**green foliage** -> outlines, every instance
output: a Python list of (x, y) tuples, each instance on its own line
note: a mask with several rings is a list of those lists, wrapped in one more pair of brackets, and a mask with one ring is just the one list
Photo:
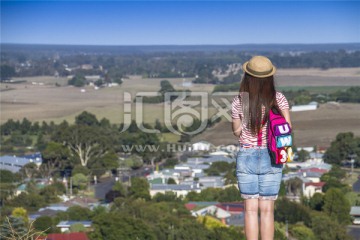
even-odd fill
[(331, 93), (331, 97), (337, 101), (343, 102), (347, 102), (360, 103), (360, 87), (351, 87), (349, 88), (344, 90), (338, 91), (332, 94)]
[(82, 113), (75, 117), (75, 124), (79, 125), (94, 126), (98, 126), (99, 124), (99, 123), (95, 115), (86, 111), (83, 111)]
[(58, 196), (63, 194), (65, 191), (65, 187), (64, 187), (60, 189), (59, 185), (48, 185), (41, 189), (39, 194), (42, 196), (46, 203), (55, 203), (60, 201), (59, 197)]
[(168, 160), (167, 158), (165, 162), (162, 166), (165, 168), (170, 168), (170, 169), (174, 168), (175, 165), (179, 163), (177, 159), (175, 158), (169, 158)]
[(0, 228), (0, 235), (1, 239), (23, 239), (22, 236), (26, 236), (28, 229), (25, 223), (22, 218), (17, 217), (13, 216), (10, 216), (5, 218)]
[(53, 142), (49, 142), (46, 146), (45, 150), (42, 152), (43, 162), (41, 166), (41, 170), (45, 176), (49, 177), (51, 176), (57, 171), (66, 165), (69, 157), (70, 155), (69, 149), (62, 144), (61, 143)]
[(120, 193), (118, 194), (122, 197), (126, 197), (127, 195), (127, 191), (128, 191), (126, 186), (124, 186), (124, 184), (119, 181), (117, 181), (112, 188), (113, 191), (116, 191)]
[(49, 234), (47, 233), (51, 233), (54, 227), (53, 224), (54, 224), (52, 218), (48, 216), (40, 216), (34, 221), (33, 226), (36, 229), (40, 231)]
[(152, 201), (157, 202), (174, 202), (181, 201), (181, 199), (177, 197), (176, 193), (172, 192), (165, 192), (165, 194), (160, 193), (156, 193), (152, 198)]
[(351, 240), (350, 236), (348, 236), (346, 232), (346, 228), (340, 225), (329, 217), (325, 215), (321, 214), (322, 215), (318, 214), (312, 218), (312, 230), (317, 240)]
[(297, 154), (298, 156), (297, 161), (302, 162), (303, 162), (309, 159), (310, 157), (310, 153), (308, 151), (301, 149), (303, 150), (298, 151)]
[(331, 146), (327, 149), (324, 155), (324, 161), (328, 163), (340, 165), (343, 160), (349, 159), (351, 155), (356, 154), (357, 154), (357, 158), (353, 159), (355, 160), (355, 164), (359, 165), (360, 149), (360, 138), (358, 137), (354, 137), (354, 134), (351, 132), (348, 132), (344, 133), (339, 133), (336, 137), (336, 138), (332, 143), (331, 141)]
[(83, 221), (91, 219), (92, 213), (90, 209), (78, 206), (72, 206), (70, 207), (69, 207), (67, 211), (66, 210), (68, 216), (68, 220), (79, 221)]
[(9, 65), (2, 64), (0, 67), (0, 73), (1, 79), (0, 79), (1, 81), (11, 79), (16, 74), (15, 69), (13, 66), (9, 66)]
[(331, 170), (327, 173), (326, 173), (321, 176), (321, 181), (326, 182), (326, 183), (323, 188), (323, 192), (327, 192), (328, 189), (333, 188), (338, 188), (342, 190), (344, 194), (345, 193), (351, 191), (350, 187), (347, 185), (342, 183), (342, 179), (344, 179), (346, 175), (346, 172), (339, 167), (340, 166), (333, 165)]
[(302, 185), (303, 183), (301, 179), (297, 177), (289, 179), (285, 183), (286, 189), (288, 194), (292, 194), (298, 196), (300, 196), (302, 192)]
[(226, 188), (221, 191), (217, 200), (220, 202), (231, 202), (240, 201), (244, 200), (241, 197), (239, 190), (235, 186), (231, 186)]
[(19, 180), (18, 178), (15, 174), (8, 170), (0, 169), (0, 183), (13, 183), (18, 181)]
[(84, 225), (80, 223), (76, 223), (71, 225), (69, 230), (71, 231), (69, 232), (86, 232), (86, 229)]
[(35, 211), (42, 207), (46, 206), (46, 203), (43, 197), (35, 193), (28, 194), (23, 192), (17, 196), (10, 200), (8, 200), (6, 204), (10, 206), (17, 207), (22, 207), (28, 210), (29, 211)]
[(6, 145), (10, 145), (18, 147), (24, 147), (29, 146), (32, 144), (32, 140), (28, 135), (24, 135), (19, 131), (15, 131), (11, 133), (10, 138), (9, 138), (3, 143)]
[(350, 205), (348, 201), (345, 197), (343, 193), (340, 189), (332, 188), (326, 192), (324, 199), (324, 204), (323, 208), (325, 213), (327, 213), (331, 219), (337, 220), (337, 222), (341, 225), (346, 225), (350, 223), (350, 214), (349, 216), (350, 209)]
[(133, 197), (134, 198), (142, 198), (146, 200), (150, 200), (150, 195), (149, 191), (150, 187), (148, 182), (146, 178), (134, 177), (132, 178), (131, 179), (131, 186), (129, 189), (129, 196)]
[(115, 240), (122, 239), (126, 240), (139, 239), (146, 239), (150, 240), (153, 239), (157, 239), (152, 229), (145, 223), (141, 219), (133, 218), (129, 216), (124, 216), (119, 214), (111, 213), (105, 213), (94, 217), (93, 222), (94, 232), (90, 234), (91, 239), (100, 239)]
[(172, 178), (168, 178), (167, 183), (168, 184), (177, 184), (175, 180)]
[(81, 189), (84, 189), (86, 186), (89, 180), (88, 181), (88, 177), (87, 177), (81, 173), (79, 173), (75, 174), (72, 178), (73, 186), (77, 187)]
[(75, 76), (71, 79), (68, 81), (69, 86), (70, 85), (72, 85), (76, 87), (81, 87), (85, 85), (86, 84), (86, 80), (84, 76), (80, 75), (77, 75)]
[(280, 187), (278, 195), (281, 197), (286, 196), (286, 186), (283, 180), (282, 182), (281, 180)]
[(29, 221), (28, 216), (27, 210), (21, 207), (16, 207), (18, 208), (14, 208), (11, 215), (14, 217), (19, 218), (21, 218), (26, 225)]
[(315, 235), (311, 229), (307, 227), (302, 224), (296, 224), (290, 226), (289, 231), (290, 235), (296, 238), (296, 239), (307, 240), (317, 240), (317, 238), (315, 236)]
[(299, 222), (304, 222), (308, 227), (311, 222), (310, 210), (304, 206), (298, 203), (294, 202), (291, 201), (285, 198), (279, 198), (275, 203), (275, 208), (274, 215), (275, 221), (286, 223), (284, 222), (288, 221), (288, 223), (293, 224)]
[(309, 200), (309, 207), (314, 210), (318, 211), (322, 211), (323, 205), (324, 207), (324, 195), (321, 193), (315, 193)]
[(81, 174), (86, 175), (84, 176), (88, 176), (90, 172), (88, 168), (81, 165), (75, 165), (73, 169), (72, 170), (72, 174), (73, 176), (80, 173)]

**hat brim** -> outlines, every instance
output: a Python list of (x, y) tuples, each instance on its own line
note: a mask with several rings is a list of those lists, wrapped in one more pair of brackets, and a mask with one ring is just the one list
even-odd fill
[(247, 66), (249, 62), (248, 60), (247, 62), (245, 62), (242, 66), (243, 71), (247, 73), (252, 76), (259, 78), (263, 78), (268, 77), (274, 75), (276, 71), (276, 67), (274, 65), (271, 72), (270, 73), (262, 74), (260, 73), (258, 74), (248, 71)]

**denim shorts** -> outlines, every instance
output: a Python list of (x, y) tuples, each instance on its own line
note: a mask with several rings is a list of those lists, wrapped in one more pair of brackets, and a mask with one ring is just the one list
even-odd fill
[(243, 148), (241, 147), (237, 155), (236, 162), (236, 174), (241, 195), (242, 199), (251, 199), (253, 198), (267, 200), (276, 200), (278, 195), (282, 178), (282, 172), (283, 164), (272, 165), (269, 154), (267, 148)]

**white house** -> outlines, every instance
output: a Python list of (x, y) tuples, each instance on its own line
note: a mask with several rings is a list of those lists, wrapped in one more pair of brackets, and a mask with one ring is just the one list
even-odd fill
[(196, 217), (198, 216), (202, 216), (211, 215), (217, 218), (218, 219), (220, 219), (223, 224), (226, 224), (227, 221), (225, 221), (231, 217), (231, 214), (227, 211), (221, 208), (214, 205), (210, 205), (212, 206), (208, 206), (196, 211), (191, 211), (192, 215)]
[(305, 105), (295, 105), (291, 107), (291, 111), (294, 112), (303, 111), (316, 110), (319, 106), (317, 102), (310, 102), (309, 104)]
[(167, 192), (174, 192), (178, 197), (182, 196), (186, 196), (189, 192), (194, 191), (198, 193), (202, 192), (201, 191), (199, 184), (190, 184), (192, 185), (186, 184), (177, 184), (179, 185), (173, 184), (150, 184), (150, 194), (152, 198), (154, 196), (158, 193), (160, 193), (164, 194)]
[(309, 198), (313, 196), (316, 192), (322, 193), (322, 188), (325, 184), (325, 182), (315, 182), (317, 183), (311, 182), (305, 182), (307, 183), (303, 183), (303, 192), (304, 196), (309, 197)]
[(61, 221), (60, 223), (55, 226), (59, 228), (60, 228), (61, 232), (65, 232), (70, 230), (71, 225), (76, 224), (81, 224), (86, 228), (91, 228), (92, 222), (90, 221)]

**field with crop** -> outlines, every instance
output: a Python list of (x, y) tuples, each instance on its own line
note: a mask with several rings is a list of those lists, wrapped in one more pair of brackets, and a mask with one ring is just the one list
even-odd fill
[[(52, 121), (58, 123), (64, 120), (74, 123), (74, 118), (83, 111), (87, 111), (96, 114), (99, 119), (106, 117), (113, 123), (122, 123), (124, 113), (124, 92), (130, 93), (132, 100), (138, 92), (157, 92), (160, 88), (160, 79), (144, 79), (139, 76), (130, 76), (121, 86), (113, 87), (107, 87), (97, 90), (89, 86), (82, 88), (86, 91), (81, 93), (80, 88), (66, 86), (67, 78), (43, 77), (20, 78), (16, 80), (26, 80), (26, 82), (17, 84), (1, 83), (0, 87), (1, 95), (1, 124), (9, 119), (20, 120), (25, 117), (32, 121)], [(295, 131), (295, 140), (297, 145), (328, 145), (338, 132), (352, 131), (360, 136), (360, 105), (354, 104), (343, 104), (339, 105), (323, 104), (318, 110), (313, 111), (293, 113), (292, 117)], [(331, 69), (327, 70), (311, 69), (279, 69), (276, 78), (277, 86), (281, 89), (297, 89), (304, 88), (315, 91), (334, 91), (351, 86), (360, 86), (360, 68), (350, 68), (348, 69)], [(193, 140), (207, 140), (216, 144), (233, 143), (237, 141), (231, 134), (229, 121), (223, 121), (215, 127), (198, 136)], [(158, 119), (163, 122), (164, 104), (143, 104), (143, 121), (152, 124)], [(212, 92), (214, 85), (208, 84), (194, 84), (183, 88), (183, 79), (168, 79), (176, 90), (188, 89), (194, 92)], [(217, 110), (211, 105), (208, 109), (210, 117)], [(135, 105), (132, 101), (132, 118), (135, 119)], [(189, 83), (193, 79), (185, 79)]]

